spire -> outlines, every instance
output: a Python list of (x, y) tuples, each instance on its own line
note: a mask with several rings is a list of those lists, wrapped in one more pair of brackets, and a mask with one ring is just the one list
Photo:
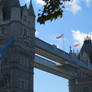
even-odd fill
[(72, 54), (72, 48), (70, 44), (70, 48), (69, 46), (70, 50), (70, 52), (68, 53)]
[(87, 35), (85, 39), (86, 40), (91, 40), (91, 38), (88, 33), (87, 31)]
[(85, 44), (91, 44), (91, 38), (87, 32), (87, 35), (84, 41)]
[(34, 10), (32, 4), (32, 0), (30, 0), (29, 9), (29, 14), (31, 15), (35, 15), (34, 12)]
[(3, 7), (15, 7), (13, 6), (19, 7), (20, 5), (19, 0), (4, 0), (2, 1)]

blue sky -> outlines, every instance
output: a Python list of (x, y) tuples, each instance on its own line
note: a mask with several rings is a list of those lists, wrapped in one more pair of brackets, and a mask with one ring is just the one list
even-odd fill
[[(72, 49), (76, 49), (74, 50), (80, 49), (83, 43), (84, 38), (86, 37), (88, 31), (90, 37), (92, 38), (92, 0), (74, 0), (73, 2), (65, 4), (66, 5), (66, 9), (64, 9), (63, 17), (62, 19), (58, 18), (55, 22), (55, 20), (51, 22), (49, 21), (42, 25), (41, 26), (38, 22), (37, 24), (37, 16), (39, 8), (42, 8), (42, 5), (45, 3), (40, 0), (33, 0), (33, 5), (36, 17), (36, 37), (37, 37), (51, 44), (54, 44), (59, 48), (67, 52), (69, 52), (69, 47), (71, 44), (72, 48)], [(68, 80), (61, 77), (55, 76), (57, 75), (50, 74), (46, 72), (36, 69), (34, 69), (34, 92), (69, 92), (68, 89)], [(60, 35), (60, 34), (64, 34), (64, 38), (57, 40), (56, 37)], [(76, 43), (80, 43), (80, 46), (78, 48), (74, 48), (72, 45)], [(25, 0), (20, 0), (22, 4), (23, 4)], [(28, 3), (29, 1), (30, 0), (25, 1)]]

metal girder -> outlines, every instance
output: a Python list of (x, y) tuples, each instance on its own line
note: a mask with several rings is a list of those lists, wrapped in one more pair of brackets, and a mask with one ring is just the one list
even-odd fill
[(87, 64), (86, 64), (82, 61), (81, 61), (77, 58), (76, 57), (65, 52), (52, 45), (49, 44), (37, 38), (35, 38), (35, 53), (39, 54), (40, 55), (48, 58), (55, 61), (60, 63), (61, 64), (68, 64), (76, 68), (79, 68), (81, 72), (84, 72), (90, 75), (92, 75), (92, 69), (90, 66), (89, 68)]
[(76, 72), (72, 72), (64, 70), (56, 66), (56, 64), (51, 62), (51, 61), (45, 59), (41, 57), (35, 55), (35, 57), (34, 62), (35, 62), (34, 66), (39, 69), (43, 70), (56, 75), (69, 79), (71, 79), (75, 78), (77, 73)]

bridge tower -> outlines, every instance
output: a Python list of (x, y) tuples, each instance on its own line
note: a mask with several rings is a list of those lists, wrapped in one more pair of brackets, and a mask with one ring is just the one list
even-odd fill
[[(14, 39), (13, 43), (12, 44), (11, 48), (9, 48), (5, 56), (4, 55), (2, 59), (0, 59), (0, 92), (33, 92), (33, 78), (34, 56), (35, 52), (34, 51), (34, 46), (35, 28), (35, 16), (34, 12), (31, 1), (28, 9), (26, 5), (22, 6), (20, 6), (19, 0), (2, 0), (1, 4), (0, 5), (0, 49), (8, 43), (10, 39)], [(0, 51), (0, 55), (2, 54)]]
[[(91, 76), (86, 73), (80, 72), (80, 68), (78, 71), (77, 69), (78, 74), (76, 78), (74, 79), (69, 80), (69, 92), (92, 92), (92, 76)], [(88, 36), (87, 36), (84, 41), (84, 43), (80, 51), (78, 58), (86, 64), (87, 64), (89, 68), (92, 67), (92, 41), (90, 37)]]

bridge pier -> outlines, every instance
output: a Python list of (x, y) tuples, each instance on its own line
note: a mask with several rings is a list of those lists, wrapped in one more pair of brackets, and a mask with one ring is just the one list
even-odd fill
[[(19, 0), (2, 0), (1, 4), (0, 5), (0, 92), (33, 92), (33, 77), (34, 61), (35, 49), (34, 45), (35, 37), (35, 16), (31, 0), (30, 3), (29, 8), (26, 7), (26, 5), (22, 6), (20, 5)], [(11, 47), (7, 48), (7, 44), (11, 39), (12, 37), (14, 40)]]
[[(7, 54), (6, 57), (2, 59), (2, 67), (1, 72), (2, 78), (0, 78), (0, 92), (33, 92), (33, 77), (34, 61), (34, 51), (32, 52), (31, 50), (31, 56), (27, 55), (27, 52), (26, 55), (23, 51), (22, 54), (20, 48), (12, 47), (14, 48), (10, 48), (8, 52), (8, 56)], [(11, 53), (12, 51), (12, 55)], [(3, 81), (3, 85), (2, 83)]]

